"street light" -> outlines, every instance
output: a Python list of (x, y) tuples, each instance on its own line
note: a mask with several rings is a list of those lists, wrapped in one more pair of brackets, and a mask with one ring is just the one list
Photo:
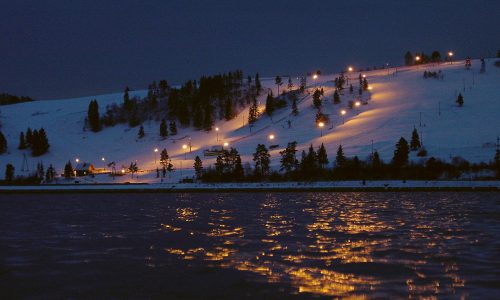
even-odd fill
[(270, 140), (274, 140), (275, 136), (272, 134), (270, 134), (269, 137)]
[(217, 126), (215, 129), (217, 137), (216, 139), (217, 143), (219, 140), (218, 136), (219, 132), (219, 128)]
[(361, 103), (360, 101), (356, 101), (355, 104), (356, 107), (358, 107), (362, 104)]
[(451, 51), (449, 51), (448, 54), (450, 62), (451, 65), (452, 63), (452, 56), (455, 54)]
[(348, 69), (349, 72), (352, 72), (353, 71), (353, 67), (349, 66)]
[(324, 126), (324, 123), (323, 122), (319, 122), (318, 125), (318, 126), (320, 129), (320, 137), (322, 137), (322, 130)]
[(371, 90), (373, 89), (372, 86), (368, 86), (368, 90), (372, 91)]
[(421, 57), (417, 55), (415, 58), (415, 61), (418, 63), (420, 61)]
[(155, 157), (155, 165), (156, 167), (157, 157), (158, 148), (156, 148), (154, 149)]
[(223, 146), (226, 147), (229, 145), (228, 142), (224, 142)]
[(187, 151), (186, 150), (188, 146), (185, 144), (182, 146), (182, 149), (184, 149), (184, 155), (185, 153), (184, 158), (185, 160), (186, 158)]
[(77, 158), (75, 159), (76, 163), (79, 163), (80, 159), (79, 161), (79, 158)]
[(343, 124), (345, 124), (345, 118), (346, 110), (341, 110), (341, 114), (343, 118)]

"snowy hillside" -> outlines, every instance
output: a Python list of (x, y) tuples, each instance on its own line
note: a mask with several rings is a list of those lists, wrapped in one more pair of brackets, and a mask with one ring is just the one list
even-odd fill
[[(447, 160), (452, 156), (460, 156), (472, 162), (489, 161), (494, 157), (496, 139), (500, 134), (500, 68), (494, 66), (495, 59), (486, 59), (486, 73), (479, 74), (480, 60), (473, 60), (471, 70), (465, 70), (463, 61), (430, 65), (432, 64), (364, 72), (372, 89), (369, 96), (364, 93), (367, 104), (349, 109), (346, 104), (357, 95), (359, 71), (349, 73), (350, 81), (354, 86), (353, 96), (346, 88), (339, 104), (333, 104), (332, 97), (334, 89), (333, 78), (339, 74), (322, 74), (318, 79), (306, 78), (310, 94), (299, 97), (299, 116), (292, 116), (290, 106), (275, 112), (272, 119), (263, 114), (250, 132), (247, 122), (248, 109), (229, 122), (220, 121), (213, 126), (219, 128), (218, 141), (216, 132), (195, 131), (189, 128), (179, 128), (178, 135), (162, 140), (159, 136), (159, 122), (143, 123), (146, 135), (141, 141), (137, 139), (138, 127), (133, 128), (123, 125), (107, 128), (98, 133), (83, 130), (85, 117), (90, 100), (97, 99), (102, 113), (107, 104), (123, 102), (122, 93), (72, 99), (36, 101), (0, 107), (2, 130), (8, 141), (8, 153), (0, 155), (0, 178), (4, 176), (6, 163), (14, 164), (16, 175), (22, 175), (23, 153), (26, 153), (29, 169), (33, 171), (38, 161), (43, 161), (46, 168), (51, 162), (60, 174), (68, 159), (75, 165), (75, 159), (93, 163), (97, 167), (103, 167), (114, 160), (118, 170), (136, 160), (140, 170), (155, 170), (155, 148), (166, 148), (171, 156), (176, 170), (171, 180), (178, 180), (182, 167), (184, 176), (193, 173), (193, 159), (197, 154), (201, 157), (205, 167), (214, 163), (214, 158), (203, 157), (203, 150), (226, 142), (241, 153), (243, 161), (253, 164), (252, 155), (258, 143), (269, 145), (278, 143), (279, 147), (270, 152), (273, 168), (279, 168), (279, 153), (290, 141), (297, 141), (299, 152), (311, 144), (317, 147), (324, 142), (332, 163), (337, 148), (341, 143), (347, 156), (357, 155), (363, 160), (372, 152), (372, 145), (387, 163), (392, 157), (395, 143), (402, 135), (409, 141), (412, 130), (416, 127), (430, 156), (438, 157)], [(26, 131), (27, 127), (34, 129), (45, 128), (51, 145), (48, 153), (40, 157), (33, 158), (27, 150), (17, 150), (20, 131)], [(312, 92), (315, 87), (324, 87), (323, 112), (330, 115), (330, 122), (321, 130), (315, 123), (316, 110), (312, 104)], [(445, 79), (422, 78), (424, 71), (442, 71)], [(139, 173), (139, 181), (157, 181), (155, 172)], [(274, 79), (263, 79), (262, 83), (265, 89), (270, 88), (277, 95)], [(459, 107), (454, 103), (459, 92), (463, 94), (465, 102), (464, 107)], [(110, 181), (110, 177), (98, 176), (89, 180)], [(265, 92), (260, 98), (260, 110), (264, 110)], [(145, 96), (146, 91), (131, 92), (131, 96)], [(182, 145), (190, 143), (192, 148), (183, 151)], [(117, 181), (131, 181), (130, 176), (125, 176)], [(268, 140), (271, 133), (275, 136), (273, 141)], [(341, 109), (346, 111), (345, 117), (341, 115)], [(419, 160), (413, 152), (412, 160)], [(298, 87), (298, 81), (294, 77), (294, 84)]]

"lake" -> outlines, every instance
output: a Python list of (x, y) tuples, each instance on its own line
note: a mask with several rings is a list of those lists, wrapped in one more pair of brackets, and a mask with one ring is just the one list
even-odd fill
[(389, 192), (385, 193), (349, 192), (257, 193), (114, 193), (64, 194), (0, 194), (0, 298), (57, 299), (65, 298), (80, 299), (159, 299), (298, 299), (343, 297), (392, 298), (426, 297), (453, 298), (500, 298), (500, 192)]

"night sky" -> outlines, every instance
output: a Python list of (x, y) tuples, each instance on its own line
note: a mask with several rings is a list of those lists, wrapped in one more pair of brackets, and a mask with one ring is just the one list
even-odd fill
[(63, 98), (122, 91), (126, 84), (133, 89), (143, 89), (153, 80), (167, 79), (170, 84), (178, 84), (198, 76), (230, 71), (240, 67), (245, 74), (259, 72), (263, 76), (301, 74), (319, 69), (324, 73), (336, 71), (348, 64), (363, 67), (386, 64), (402, 64), (406, 50), (427, 52), (453, 50), (458, 57), (494, 56), (500, 47), (500, 0), (484, 1), (406, 1), (402, 0), (386, 1), (197, 1), (126, 1), (86, 1), (50, 0), (14, 1), (0, 0), (0, 91), (42, 99)]

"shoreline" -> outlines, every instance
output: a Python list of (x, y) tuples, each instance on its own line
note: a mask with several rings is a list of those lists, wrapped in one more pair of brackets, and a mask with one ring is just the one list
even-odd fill
[(122, 192), (135, 193), (166, 193), (189, 192), (308, 192), (392, 192), (399, 191), (403, 192), (412, 191), (500, 191), (500, 181), (404, 181), (398, 180), (376, 181), (368, 181), (364, 182), (358, 181), (301, 182), (252, 183), (155, 183), (103, 184), (53, 184), (31, 185), (6, 185), (0, 186), (0, 194), (25, 193), (118, 193)]

